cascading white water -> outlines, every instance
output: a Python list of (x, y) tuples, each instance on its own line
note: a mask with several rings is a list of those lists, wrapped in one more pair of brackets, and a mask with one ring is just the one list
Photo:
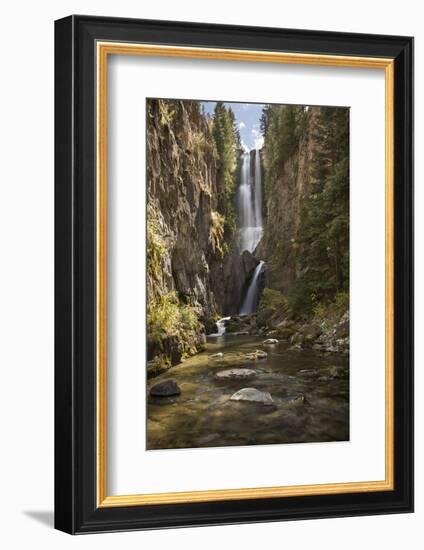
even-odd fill
[(252, 254), (261, 239), (263, 230), (262, 225), (262, 198), (261, 177), (260, 158), (259, 151), (256, 149), (255, 154), (254, 188), (252, 183), (250, 163), (251, 159), (250, 152), (245, 152), (243, 156), (241, 170), (241, 179), (238, 191), (239, 239), (241, 251), (248, 250)]
[(230, 320), (230, 317), (225, 317), (216, 321), (217, 329), (217, 333), (215, 333), (208, 335), (211, 337), (218, 337), (224, 335), (226, 331), (225, 325), (226, 321)]
[(256, 309), (258, 297), (259, 287), (258, 288), (259, 277), (262, 271), (264, 265), (264, 261), (260, 261), (256, 268), (254, 272), (247, 291), (240, 313), (241, 315), (246, 314), (250, 314)]
[(259, 149), (255, 149), (255, 170), (254, 174), (255, 184), (255, 214), (256, 226), (261, 227), (261, 237), (262, 235), (262, 229), (263, 225), (262, 220), (262, 192), (261, 169), (261, 165), (260, 154)]
[[(256, 148), (254, 158), (254, 178), (251, 177), (251, 156), (250, 152), (244, 153), (242, 161), (240, 183), (238, 191), (238, 212), (240, 252), (246, 251), (253, 253), (260, 241), (263, 233), (262, 210), (262, 189), (261, 166), (260, 151)], [(254, 272), (241, 308), (240, 314), (248, 314), (253, 312), (257, 306), (259, 291), (259, 277), (265, 264), (262, 260), (257, 266)]]

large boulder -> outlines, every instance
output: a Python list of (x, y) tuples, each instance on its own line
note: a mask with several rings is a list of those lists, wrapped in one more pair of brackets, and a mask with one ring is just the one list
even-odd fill
[(295, 345), (299, 344), (302, 345), (305, 339), (304, 335), (302, 333), (298, 332), (294, 334), (293, 335), (290, 340), (291, 343)]
[(233, 317), (227, 321), (225, 322), (226, 333), (233, 333), (240, 332), (245, 326), (243, 321), (238, 317)]
[(209, 317), (204, 319), (203, 322), (205, 329), (206, 335), (218, 333), (217, 332), (218, 330), (216, 322), (214, 318)]
[(253, 256), (250, 252), (246, 251), (240, 254), (235, 242), (230, 246), (230, 253), (226, 256), (224, 264), (224, 275), (223, 288), (225, 289), (224, 304), (223, 310), (230, 315), (237, 314), (239, 310), (248, 285), (254, 272), (259, 260)]
[(257, 324), (260, 326), (265, 326), (269, 320), (275, 312), (275, 308), (271, 307), (267, 307), (267, 308), (260, 310), (257, 315)]
[(292, 327), (278, 327), (274, 330), (269, 332), (267, 336), (271, 336), (276, 337), (282, 340), (290, 340), (294, 333), (295, 333), (295, 329)]
[(310, 341), (314, 340), (320, 336), (322, 332), (322, 331), (321, 327), (317, 324), (314, 323), (310, 324), (304, 325), (301, 327), (301, 331), (306, 341)]

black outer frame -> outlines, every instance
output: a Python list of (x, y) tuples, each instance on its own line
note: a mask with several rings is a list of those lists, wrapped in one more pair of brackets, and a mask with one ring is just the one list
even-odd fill
[[(55, 527), (71, 534), (144, 529), (380, 514), (413, 511), (413, 38), (405, 37), (235, 26), (83, 16), (73, 15), (55, 22)], [(96, 40), (292, 52), (372, 57), (395, 58), (395, 472), (395, 491), (164, 505), (134, 506), (96, 509), (96, 163), (95, 46)]]

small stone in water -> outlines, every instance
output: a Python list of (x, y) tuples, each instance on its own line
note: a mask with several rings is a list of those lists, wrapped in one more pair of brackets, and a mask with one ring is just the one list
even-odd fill
[(301, 344), (299, 343), (297, 343), (293, 345), (287, 350), (290, 351), (301, 351), (303, 349)]
[(300, 405), (305, 403), (306, 401), (306, 399), (304, 395), (301, 394), (290, 400), (290, 404), (295, 405)]
[(245, 357), (250, 360), (263, 359), (267, 358), (267, 353), (261, 350), (255, 350), (255, 351), (251, 353), (247, 353)]
[(222, 380), (231, 379), (245, 379), (253, 377), (257, 374), (255, 371), (251, 369), (239, 368), (241, 369), (235, 368), (233, 369), (229, 369), (218, 372), (215, 376), (218, 379), (224, 379)]
[(277, 339), (269, 338), (270, 339), (266, 339), (263, 343), (265, 345), (273, 345), (278, 344), (278, 340)]
[(347, 373), (345, 369), (342, 367), (332, 366), (328, 368), (329, 375), (330, 377), (335, 378), (341, 378), (346, 377)]
[(221, 352), (220, 352), (210, 355), (210, 358), (221, 358), (225, 355)]
[(268, 392), (264, 392), (260, 391), (255, 388), (243, 388), (231, 396), (230, 400), (235, 401), (244, 401), (257, 402), (261, 403), (265, 405), (273, 405), (273, 400), (271, 394)]
[(303, 369), (299, 371), (299, 375), (303, 377), (314, 377), (319, 375), (319, 370), (317, 369)]

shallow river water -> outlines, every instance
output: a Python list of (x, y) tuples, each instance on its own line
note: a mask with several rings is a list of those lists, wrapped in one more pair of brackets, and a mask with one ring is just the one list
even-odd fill
[[(159, 449), (310, 442), (341, 441), (349, 439), (349, 381), (348, 358), (344, 356), (318, 354), (311, 350), (290, 351), (288, 342), (271, 346), (263, 345), (263, 337), (223, 335), (217, 338), (209, 338), (206, 351), (189, 359), (160, 376), (148, 381), (148, 389), (159, 381), (171, 378), (181, 387), (181, 395), (170, 397), (147, 397), (147, 449)], [(255, 376), (248, 380), (219, 380), (215, 375), (220, 371), (233, 367), (209, 356), (218, 352), (229, 358), (236, 352), (251, 352), (257, 350), (265, 350), (268, 355), (266, 359), (251, 361), (234, 366), (255, 370)], [(244, 401), (230, 401), (231, 396), (239, 390), (248, 387), (271, 393), (273, 402), (271, 406), (260, 403)]]

